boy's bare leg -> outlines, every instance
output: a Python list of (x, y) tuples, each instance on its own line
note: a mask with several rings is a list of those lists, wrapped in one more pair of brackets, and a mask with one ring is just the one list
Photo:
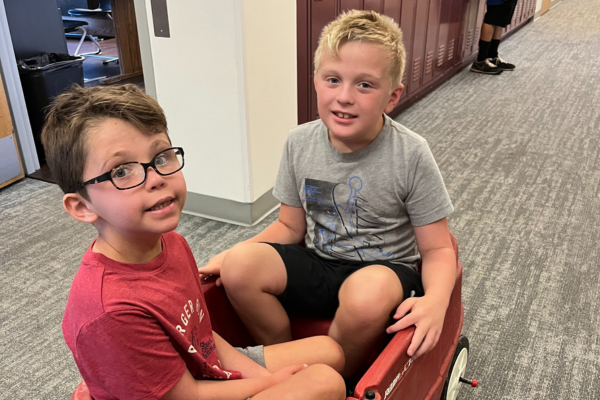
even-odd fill
[[(495, 32), (498, 27), (488, 24), (484, 23), (482, 24), (481, 35), (480, 40), (482, 40), (486, 42), (490, 42), (494, 36)], [(502, 30), (502, 28), (499, 29)]]
[(317, 364), (324, 364), (329, 366), (340, 373), (343, 371), (345, 356), (341, 347), (333, 338), (326, 336), (317, 336), (308, 338), (264, 347), (264, 354), (266, 366), (270, 372), (274, 372), (291, 365), (304, 364), (312, 365)]
[(385, 330), (390, 321), (390, 314), (399, 305), (403, 298), (403, 290), (398, 276), (389, 268), (379, 265), (373, 265), (361, 269), (354, 273), (342, 284), (339, 294), (340, 305), (335, 316), (328, 334), (339, 343), (344, 351), (346, 364), (342, 373), (343, 377), (349, 377), (356, 372), (364, 358), (377, 344), (386, 335)]
[(227, 252), (221, 270), (221, 278), (229, 299), (232, 305), (254, 339), (259, 343), (268, 345), (286, 342), (291, 340), (291, 334), (289, 318), (276, 296), (283, 292), (287, 284), (287, 273), (283, 262), (279, 254), (272, 246), (262, 243), (238, 244)]
[(494, 28), (493, 33), (493, 40), (501, 40), (503, 34), (504, 28), (499, 26), (496, 26), (488, 25), (491, 26)]
[(317, 364), (308, 367), (280, 383), (252, 397), (253, 400), (341, 400), (345, 399), (345, 385), (343, 379), (335, 370), (328, 366), (321, 364)]

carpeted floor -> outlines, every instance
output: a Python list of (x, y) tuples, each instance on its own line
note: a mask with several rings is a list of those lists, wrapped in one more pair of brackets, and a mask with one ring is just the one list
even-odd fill
[[(472, 348), (466, 375), (481, 380), (480, 389), (462, 388), (459, 399), (600, 399), (600, 142), (600, 63), (596, 60), (600, 47), (600, 13), (595, 0), (565, 0), (536, 22), (528, 25), (502, 44), (500, 50), (505, 59), (517, 64), (517, 70), (497, 77), (479, 75), (464, 71), (396, 118), (428, 140), (438, 162), (456, 209), (449, 223), (458, 240), (464, 269), (463, 299), (466, 313), (463, 332), (470, 338)], [(68, 399), (80, 378), (61, 333), (60, 323), (69, 288), (81, 257), (94, 236), (94, 228), (72, 221), (60, 207), (61, 192), (55, 185), (27, 179), (0, 191), (0, 325), (0, 399)], [(178, 230), (189, 242), (200, 266), (218, 252), (264, 228), (276, 218), (276, 212), (256, 227), (244, 228), (184, 215)]]

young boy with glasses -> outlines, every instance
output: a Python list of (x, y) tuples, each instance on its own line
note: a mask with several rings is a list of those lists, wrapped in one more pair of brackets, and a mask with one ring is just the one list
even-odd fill
[(74, 219), (94, 225), (99, 235), (88, 249), (73, 282), (67, 303), (62, 326), (65, 340), (94, 399), (292, 399), (343, 399), (344, 383), (337, 371), (343, 368), (343, 354), (339, 346), (328, 337), (316, 337), (280, 345), (236, 350), (212, 330), (194, 258), (185, 239), (175, 232), (186, 197), (186, 184), (181, 171), (184, 165), (184, 150), (171, 144), (164, 114), (157, 102), (132, 84), (118, 87), (73, 88), (71, 92), (58, 96), (48, 114), (42, 137), (49, 167), (64, 194), (63, 207)]

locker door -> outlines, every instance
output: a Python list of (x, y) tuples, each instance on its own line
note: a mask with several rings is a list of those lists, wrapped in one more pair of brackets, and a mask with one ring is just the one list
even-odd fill
[(297, 84), (298, 100), (297, 123), (301, 124), (311, 120), (311, 109), (309, 77), (312, 69), (310, 65), (313, 57), (310, 53), (309, 16), (309, 0), (297, 0), (296, 4), (297, 6)]
[(519, 0), (515, 9), (512, 20), (511, 24), (514, 26), (518, 26), (521, 22), (521, 16), (522, 12), (523, 0)]
[(381, 0), (364, 0), (364, 10), (371, 10), (376, 12), (381, 13), (383, 12), (382, 7), (383, 6)]
[(340, 12), (343, 12), (354, 9), (362, 9), (361, 0), (340, 0)]
[[(382, 13), (396, 21), (401, 28), (403, 35), (403, 42), (405, 46), (406, 52), (408, 52), (407, 45), (407, 34), (404, 28), (401, 24), (402, 0), (383, 0), (383, 8)], [(401, 99), (405, 98), (406, 94), (406, 88), (402, 95)], [(404, 85), (404, 77), (406, 74), (404, 73), (401, 81)], [(405, 61), (406, 64), (406, 58)]]
[(407, 72), (409, 73), (409, 95), (413, 94), (421, 87), (426, 55), (425, 54), (427, 38), (427, 28), (429, 9), (429, 0), (418, 0), (416, 6), (414, 24), (414, 35), (412, 39), (413, 44), (412, 57), (410, 67)]
[(384, 0), (383, 9), (383, 14), (394, 19), (400, 26), (401, 18), (400, 20), (401, 12), (402, 0)]
[(486, 10), (486, 1), (480, 1), (477, 8), (477, 18), (475, 24), (473, 43), (472, 50), (472, 54), (477, 53), (478, 51), (478, 46), (481, 35), (481, 28), (485, 14)]
[(447, 64), (446, 70), (458, 64), (462, 61), (461, 55), (462, 49), (461, 35), (463, 31), (464, 23), (464, 14), (465, 0), (450, 0), (451, 6), (450, 23), (448, 35)]
[(413, 62), (413, 52), (414, 30), (416, 6), (417, 0), (403, 0), (401, 9), (400, 26), (403, 32), (406, 55), (405, 70), (402, 79), (402, 83), (404, 86), (404, 90), (401, 97), (401, 102), (408, 97), (409, 93), (410, 80)]
[(469, 2), (468, 17), (466, 26), (465, 39), (463, 53), (463, 59), (468, 57), (473, 53), (473, 49), (475, 34), (476, 34), (475, 30), (477, 29), (477, 16), (479, 8), (478, 0), (472, 0)]
[(309, 76), (310, 93), (311, 115), (311, 121), (319, 118), (318, 113), (316, 92), (313, 85), (314, 71), (312, 67), (314, 60), (314, 54), (318, 45), (318, 41), (321, 31), (327, 24), (335, 19), (338, 14), (335, 0), (315, 1), (311, 1), (309, 30), (310, 34), (310, 50), (311, 66)]
[[(430, 0), (427, 30), (424, 68), (422, 82), (422, 87), (432, 80), (433, 76), (433, 70), (437, 64), (438, 56), (439, 58), (440, 47), (438, 47), (438, 35), (441, 21), (440, 14), (441, 0)], [(443, 63), (445, 48), (445, 44), (440, 43), (440, 46), (443, 46), (441, 58)]]
[(435, 78), (442, 74), (449, 67), (448, 58), (449, 51), (453, 51), (450, 47), (450, 28), (452, 17), (452, 0), (441, 0), (440, 9), (440, 13), (437, 50), (434, 77)]
[(468, 27), (469, 17), (470, 16), (471, 0), (459, 0), (462, 5), (459, 17), (460, 24), (459, 35), (459, 45), (457, 50), (457, 54), (459, 59), (465, 58)]

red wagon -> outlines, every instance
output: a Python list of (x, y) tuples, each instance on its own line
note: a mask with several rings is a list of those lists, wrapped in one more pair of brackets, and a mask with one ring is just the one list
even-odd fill
[[(467, 363), (469, 348), (468, 339), (461, 334), (464, 316), (464, 309), (461, 301), (462, 265), (458, 260), (458, 250), (455, 238), (451, 236), (457, 259), (457, 277), (446, 314), (442, 333), (435, 348), (415, 361), (406, 354), (414, 332), (414, 326), (398, 332), (390, 340), (374, 362), (360, 379), (354, 390), (354, 396), (346, 400), (399, 400), (403, 399), (418, 400), (456, 400), (462, 381), (476, 387), (477, 381), (468, 381), (463, 378)], [(232, 307), (222, 287), (217, 287), (213, 278), (202, 285), (213, 329), (234, 346), (249, 346), (255, 343)], [(291, 317), (293, 339), (327, 334), (331, 320), (311, 319)], [(71, 400), (92, 400), (83, 381), (75, 391)]]

